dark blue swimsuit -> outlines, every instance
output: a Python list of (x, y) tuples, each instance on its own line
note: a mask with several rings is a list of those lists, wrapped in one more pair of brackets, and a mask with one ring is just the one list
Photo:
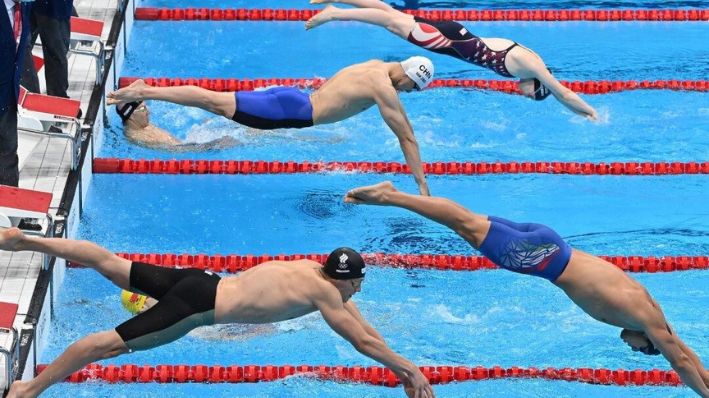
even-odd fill
[(569, 261), (571, 254), (571, 247), (555, 232), (548, 227), (540, 224), (526, 223), (516, 223), (499, 217), (489, 216), (491, 223), (489, 231), (479, 250), (483, 255), (500, 267), (515, 272), (543, 277), (553, 282), (562, 274)]
[(235, 122), (258, 129), (301, 128), (313, 126), (313, 111), (309, 95), (295, 88), (289, 87), (277, 87), (261, 91), (247, 91), (235, 93), (236, 103), (236, 111), (232, 118)]

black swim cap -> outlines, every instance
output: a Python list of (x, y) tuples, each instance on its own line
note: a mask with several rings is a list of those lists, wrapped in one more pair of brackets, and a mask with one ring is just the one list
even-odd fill
[(341, 280), (363, 278), (365, 275), (366, 269), (366, 265), (361, 255), (351, 248), (344, 247), (340, 247), (331, 252), (323, 268), (325, 274), (334, 279)]
[(116, 107), (116, 111), (121, 118), (123, 122), (127, 121), (131, 116), (136, 109), (141, 105), (143, 101), (133, 101), (135, 102), (130, 102), (123, 105), (122, 106), (118, 105)]
[[(534, 100), (539, 101), (541, 101), (547, 98), (551, 93), (551, 92), (548, 88), (541, 84), (540, 80), (536, 78), (533, 79), (534, 83)], [(547, 68), (548, 72), (553, 74), (551, 70), (552, 69)]]

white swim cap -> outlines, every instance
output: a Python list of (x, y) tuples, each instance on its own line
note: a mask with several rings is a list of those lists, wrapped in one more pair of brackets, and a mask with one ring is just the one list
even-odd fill
[(428, 58), (421, 56), (414, 56), (400, 62), (400, 64), (407, 76), (415, 82), (419, 89), (425, 88), (433, 80), (434, 72), (434, 67), (432, 62)]

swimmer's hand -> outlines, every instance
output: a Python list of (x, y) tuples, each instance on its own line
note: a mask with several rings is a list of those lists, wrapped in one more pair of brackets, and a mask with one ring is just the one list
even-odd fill
[(434, 398), (435, 395), (427, 379), (423, 375), (417, 367), (416, 370), (408, 379), (403, 379), (402, 382), (406, 393), (409, 398)]
[(144, 89), (150, 87), (141, 79), (139, 79), (134, 82), (128, 86), (113, 92), (107, 93), (107, 105), (116, 105), (123, 104), (144, 99), (143, 94)]

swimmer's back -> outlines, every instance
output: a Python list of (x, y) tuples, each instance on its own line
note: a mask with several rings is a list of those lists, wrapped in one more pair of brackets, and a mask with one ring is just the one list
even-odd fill
[(374, 97), (377, 91), (387, 84), (392, 86), (388, 76), (386, 64), (379, 60), (371, 60), (366, 62), (349, 66), (341, 70), (320, 87), (317, 91), (311, 94), (311, 101), (313, 108), (313, 120), (315, 124), (331, 123), (342, 120), (359, 113), (374, 105)]
[(300, 316), (315, 311), (312, 299), (313, 295), (320, 291), (326, 282), (320, 275), (319, 271), (321, 264), (308, 260), (298, 260), (296, 261), (269, 261), (243, 272), (236, 277), (224, 278), (220, 284), (217, 295), (217, 302), (218, 322), (255, 323), (275, 322)]

